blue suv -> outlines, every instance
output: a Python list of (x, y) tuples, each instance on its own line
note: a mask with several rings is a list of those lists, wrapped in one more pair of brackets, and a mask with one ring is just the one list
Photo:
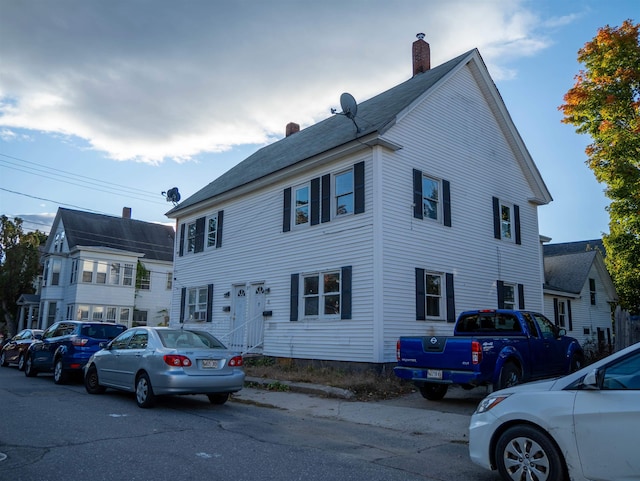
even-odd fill
[(127, 329), (126, 325), (102, 322), (72, 321), (60, 321), (47, 328), (42, 335), (42, 339), (34, 342), (27, 351), (25, 361), (25, 376), (30, 377), (36, 376), (40, 372), (53, 372), (55, 384), (64, 384), (73, 373), (81, 374), (84, 366), (93, 353), (101, 349), (100, 344), (112, 340)]

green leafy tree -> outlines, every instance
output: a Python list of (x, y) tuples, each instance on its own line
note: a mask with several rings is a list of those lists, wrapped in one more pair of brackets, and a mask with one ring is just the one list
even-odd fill
[(7, 216), (3, 215), (0, 218), (0, 309), (2, 316), (0, 327), (6, 334), (13, 335), (16, 331), (16, 315), (18, 311), (17, 302), (21, 294), (36, 292), (33, 285), (37, 276), (41, 271), (38, 247), (46, 242), (47, 235), (39, 231), (24, 233), (22, 226), (23, 221), (19, 218), (15, 218), (13, 223)]
[(578, 60), (586, 67), (577, 74), (575, 84), (564, 96), (564, 104), (558, 108), (564, 113), (563, 123), (575, 125), (577, 133), (588, 134), (593, 142), (586, 148), (587, 164), (594, 173), (597, 180), (606, 186), (605, 193), (610, 200), (608, 209), (610, 218), (609, 234), (604, 235), (603, 240), (606, 250), (606, 262), (616, 287), (622, 307), (634, 312), (640, 311), (640, 76), (640, 56), (639, 25), (627, 20), (619, 27), (612, 28), (608, 25), (599, 29), (596, 36), (578, 51)]

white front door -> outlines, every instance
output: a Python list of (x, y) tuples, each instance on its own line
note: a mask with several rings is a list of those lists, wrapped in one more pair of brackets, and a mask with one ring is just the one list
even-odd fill
[(247, 303), (246, 285), (235, 285), (233, 291), (233, 300), (231, 322), (231, 331), (230, 344), (228, 347), (234, 350), (244, 351), (245, 342), (246, 318)]
[(264, 320), (263, 313), (265, 309), (265, 300), (264, 283), (258, 283), (250, 285), (250, 298), (249, 313), (247, 331), (247, 348), (252, 348), (261, 345), (263, 340), (263, 332)]

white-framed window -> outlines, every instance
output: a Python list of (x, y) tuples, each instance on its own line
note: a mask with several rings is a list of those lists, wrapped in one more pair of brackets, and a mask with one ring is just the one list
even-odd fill
[(423, 174), (422, 179), (422, 202), (423, 218), (439, 221), (441, 216), (440, 211), (440, 181)]
[(147, 324), (148, 311), (144, 310), (142, 310), (134, 309), (133, 316), (132, 326), (146, 326)]
[(120, 323), (127, 325), (128, 325), (130, 318), (130, 312), (131, 312), (130, 308), (124, 307), (120, 309)]
[(513, 206), (502, 202), (500, 202), (500, 229), (501, 238), (507, 240), (513, 240)]
[(335, 174), (334, 179), (335, 212), (336, 217), (355, 213), (354, 212), (354, 173), (352, 169)]
[(341, 274), (340, 270), (306, 274), (302, 274), (302, 300), (303, 318), (339, 318), (341, 306), (340, 304), (341, 294)]
[(109, 306), (106, 309), (105, 321), (108, 322), (115, 323), (117, 319), (117, 307)]
[(102, 306), (93, 306), (92, 313), (92, 320), (100, 322), (103, 321), (104, 315), (104, 307)]
[(108, 266), (107, 263), (101, 261), (96, 263), (96, 283), (99, 284), (106, 284), (107, 280), (107, 270)]
[(51, 259), (50, 270), (51, 280), (50, 285), (54, 286), (55, 285), (60, 285), (60, 276), (62, 263), (61, 259)]
[(593, 278), (589, 278), (590, 299), (590, 304), (592, 305), (596, 305), (596, 280)]
[(295, 226), (305, 225), (309, 225), (310, 221), (310, 186), (307, 184), (294, 188), (294, 205), (293, 214), (294, 218), (293, 220)]
[(47, 320), (47, 326), (49, 326), (55, 322), (55, 320), (57, 309), (57, 304), (55, 301), (51, 301), (48, 303)]
[(504, 283), (503, 287), (504, 309), (516, 309), (516, 286), (513, 284)]
[(114, 262), (112, 262), (109, 267), (109, 284), (115, 285), (119, 285), (120, 283), (120, 263)]
[(95, 265), (95, 261), (86, 260), (82, 261), (82, 283), (93, 283), (93, 276)]
[(134, 266), (133, 264), (124, 264), (123, 281), (123, 285), (128, 286), (132, 286), (133, 284)]
[(217, 240), (218, 222), (218, 218), (217, 214), (213, 214), (207, 218), (206, 224), (207, 226), (207, 247), (216, 247)]
[(187, 232), (186, 240), (186, 244), (185, 248), (186, 252), (195, 252), (196, 236), (196, 222), (191, 222), (193, 223), (188, 223), (186, 228)]
[(173, 273), (171, 272), (167, 272), (166, 277), (166, 290), (170, 290), (172, 289), (173, 277)]
[[(70, 277), (70, 284), (72, 284), (76, 283), (77, 279), (78, 269), (78, 259), (73, 259), (72, 261)], [(73, 319), (72, 317), (68, 317), (68, 319)]]
[(70, 320), (74, 320), (75, 304), (68, 304), (67, 307), (66, 311), (66, 315), (65, 319)]
[(137, 289), (144, 290), (150, 290), (151, 272), (151, 271), (146, 269), (139, 272), (139, 277), (137, 280)]
[(558, 323), (559, 327), (564, 328), (566, 328), (567, 322), (567, 304), (565, 300), (560, 300), (559, 298), (558, 303)]
[(206, 315), (208, 296), (208, 288), (206, 285), (201, 287), (196, 287), (187, 289), (185, 312), (186, 320), (194, 321), (195, 320), (206, 320)]
[(90, 306), (88, 305), (78, 305), (76, 309), (76, 315), (75, 319), (78, 320), (89, 320), (89, 312)]
[(426, 271), (425, 274), (425, 300), (426, 304), (425, 311), (426, 318), (434, 318), (441, 319), (443, 315), (445, 307), (444, 304), (445, 300), (443, 294), (443, 273), (430, 272)]

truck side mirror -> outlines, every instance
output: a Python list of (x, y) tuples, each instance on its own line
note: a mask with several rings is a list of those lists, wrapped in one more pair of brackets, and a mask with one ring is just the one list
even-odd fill
[(566, 336), (566, 329), (564, 328), (560, 328), (558, 331), (558, 337)]

